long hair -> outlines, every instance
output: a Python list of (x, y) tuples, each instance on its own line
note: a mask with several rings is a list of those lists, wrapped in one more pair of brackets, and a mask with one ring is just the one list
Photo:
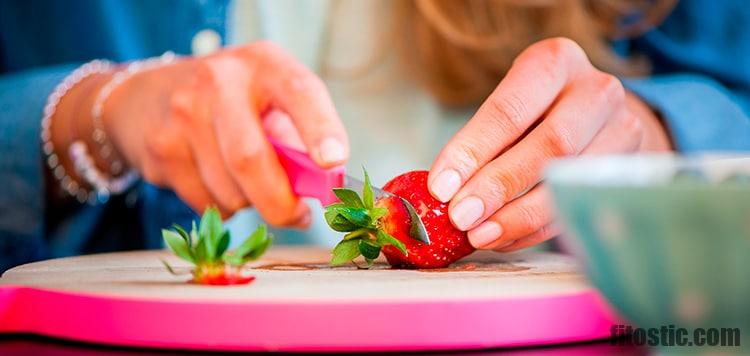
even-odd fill
[(643, 75), (649, 72), (648, 61), (638, 56), (622, 57), (613, 52), (610, 41), (636, 36), (659, 24), (671, 12), (676, 0), (412, 0), (397, 0), (392, 3), (394, 18), (393, 38), (409, 73), (443, 104), (458, 106), (476, 104), (486, 98), (510, 67), (513, 60), (524, 48), (541, 39), (558, 36), (571, 38), (583, 47), (594, 66), (611, 73), (621, 75)]
[(391, 23), (384, 23), (386, 30), (376, 32), (374, 49), (365, 62), (349, 68), (335, 67), (328, 60), (333, 21), (345, 15), (341, 10), (342, 0), (334, 0), (327, 25), (328, 41), (324, 41), (320, 59), (322, 75), (328, 78), (353, 78), (365, 76), (386, 58), (395, 48), (407, 73), (442, 104), (452, 106), (476, 105), (485, 99), (503, 77), (518, 54), (534, 42), (547, 38), (561, 36), (571, 38), (583, 47), (592, 63), (597, 67), (612, 74), (629, 76), (649, 74), (650, 69), (648, 61), (637, 53), (625, 58), (614, 52), (611, 45), (613, 40), (632, 38), (661, 23), (673, 8), (677, 0), (406, 0), (376, 1), (375, 15)]

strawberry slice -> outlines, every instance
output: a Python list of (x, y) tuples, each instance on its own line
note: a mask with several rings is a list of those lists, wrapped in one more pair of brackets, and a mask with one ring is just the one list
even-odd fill
[[(208, 208), (202, 216), (199, 229), (194, 221), (190, 233), (178, 225), (173, 225), (173, 230), (162, 230), (162, 236), (167, 246), (179, 257), (195, 265), (191, 271), (193, 277), (192, 282), (197, 284), (214, 285), (222, 285), (245, 284), (252, 282), (256, 277), (246, 276), (241, 273), (242, 267), (247, 263), (257, 259), (264, 254), (272, 242), (272, 235), (268, 234), (265, 225), (260, 225), (238, 248), (230, 252), (226, 251), (232, 239), (229, 231), (224, 229), (220, 215), (216, 208)], [(169, 272), (177, 274), (171, 266), (162, 260)]]
[[(427, 188), (428, 171), (411, 171), (398, 176), (387, 183), (383, 189), (398, 196), (382, 198), (375, 201), (367, 172), (364, 171), (365, 181), (361, 198), (355, 191), (347, 189), (333, 189), (341, 202), (326, 207), (325, 217), (328, 224), (334, 230), (345, 233), (343, 240), (333, 249), (331, 265), (339, 265), (353, 261), (361, 255), (366, 264), (358, 267), (369, 268), (382, 251), (391, 266), (398, 268), (440, 268), (445, 267), (474, 251), (468, 240), (466, 233), (455, 228), (450, 221), (448, 215), (448, 205), (432, 197)], [(409, 212), (399, 197), (405, 198), (415, 209), (430, 236), (431, 244), (426, 244), (411, 238), (409, 234), (410, 224)]]

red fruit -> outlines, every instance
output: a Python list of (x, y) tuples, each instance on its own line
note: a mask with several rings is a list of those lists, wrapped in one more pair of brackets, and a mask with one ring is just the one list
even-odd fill
[(429, 245), (409, 237), (410, 218), (406, 208), (399, 198), (395, 197), (381, 199), (376, 202), (376, 206), (388, 208), (388, 214), (380, 219), (381, 229), (404, 243), (408, 252), (406, 256), (394, 246), (390, 245), (384, 246), (382, 251), (391, 265), (398, 268), (439, 268), (447, 266), (471, 253), (475, 250), (469, 242), (466, 233), (455, 228), (450, 221), (448, 215), (448, 205), (432, 197), (427, 188), (428, 171), (411, 171), (398, 176), (387, 183), (383, 189), (407, 200), (415, 209), (425, 227), (431, 242)]
[[(445, 267), (474, 251), (465, 233), (455, 228), (450, 221), (448, 215), (448, 205), (440, 202), (431, 196), (427, 188), (427, 171), (414, 171), (403, 174), (393, 179), (385, 185), (383, 189), (397, 195), (375, 201), (366, 170), (364, 186), (361, 197), (354, 191), (344, 188), (333, 190), (341, 202), (326, 207), (325, 218), (330, 227), (337, 231), (346, 233), (342, 241), (338, 243), (332, 252), (331, 265), (345, 264), (362, 255), (369, 268), (382, 251), (393, 268), (440, 268)], [(409, 202), (414, 208), (425, 227), (430, 239), (431, 244), (425, 244), (410, 237), (411, 218), (408, 210), (401, 198)]]

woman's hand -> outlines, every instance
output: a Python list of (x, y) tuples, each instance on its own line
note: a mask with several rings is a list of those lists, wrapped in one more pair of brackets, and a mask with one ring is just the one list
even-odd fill
[(273, 44), (264, 42), (222, 51), (210, 56), (186, 59), (165, 67), (135, 75), (115, 90), (105, 104), (103, 118), (107, 133), (120, 154), (149, 182), (173, 189), (178, 196), (199, 212), (211, 205), (217, 206), (225, 216), (252, 204), (269, 224), (283, 226), (306, 226), (310, 223), (309, 209), (291, 190), (287, 177), (267, 139), (267, 135), (308, 151), (315, 162), (324, 167), (341, 164), (348, 158), (348, 139), (323, 82), (312, 73)]
[(583, 50), (573, 41), (561, 37), (535, 43), (518, 56), (506, 76), (469, 122), (450, 141), (433, 164), (428, 181), (431, 193), (443, 202), (450, 202), (449, 213), (454, 226), (467, 232), (472, 245), (478, 248), (508, 252), (534, 245), (558, 234), (551, 203), (544, 185), (540, 184), (542, 169), (548, 161), (557, 157), (585, 154), (622, 153), (641, 151), (670, 150), (670, 143), (664, 129), (649, 108), (637, 98), (625, 92), (621, 83), (615, 76), (599, 71), (590, 64)]

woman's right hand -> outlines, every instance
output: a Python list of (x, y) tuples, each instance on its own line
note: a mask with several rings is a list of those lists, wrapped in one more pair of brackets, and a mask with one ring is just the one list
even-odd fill
[(171, 65), (135, 75), (115, 90), (105, 104), (103, 114), (104, 127), (121, 156), (149, 182), (173, 189), (180, 198), (198, 212), (214, 204), (227, 216), (244, 207), (253, 205), (268, 223), (277, 226), (304, 227), (310, 223), (309, 209), (292, 191), (285, 173), (268, 141), (267, 136), (308, 151), (315, 162), (324, 168), (341, 164), (348, 159), (348, 138), (324, 84), (320, 79), (278, 47), (268, 42), (260, 42), (246, 46), (228, 49), (209, 56), (184, 59)]

